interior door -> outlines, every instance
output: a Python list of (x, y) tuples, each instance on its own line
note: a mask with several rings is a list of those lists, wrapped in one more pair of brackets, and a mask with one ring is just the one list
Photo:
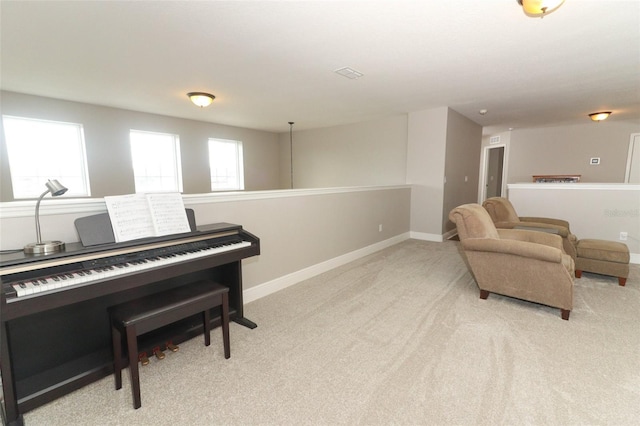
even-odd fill
[(488, 147), (486, 155), (486, 163), (484, 181), (484, 196), (483, 201), (492, 197), (502, 197), (502, 180), (504, 172), (504, 146), (497, 146), (495, 147)]

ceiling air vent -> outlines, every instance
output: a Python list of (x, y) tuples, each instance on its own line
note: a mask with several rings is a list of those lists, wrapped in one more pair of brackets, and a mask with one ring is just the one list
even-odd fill
[(491, 136), (489, 142), (491, 144), (496, 144), (500, 143), (500, 136)]
[(336, 73), (347, 78), (351, 79), (355, 79), (359, 78), (363, 76), (363, 73), (360, 72), (348, 67), (344, 67), (333, 71)]

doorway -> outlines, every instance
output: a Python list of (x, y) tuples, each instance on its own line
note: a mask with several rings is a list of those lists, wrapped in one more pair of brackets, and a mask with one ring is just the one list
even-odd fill
[(482, 186), (479, 203), (481, 203), (488, 198), (504, 196), (505, 182), (505, 145), (495, 145), (486, 147), (484, 153), (484, 158), (482, 182)]

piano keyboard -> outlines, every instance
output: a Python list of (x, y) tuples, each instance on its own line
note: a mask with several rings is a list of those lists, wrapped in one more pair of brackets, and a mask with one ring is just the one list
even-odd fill
[(127, 261), (121, 263), (100, 265), (90, 268), (43, 277), (39, 277), (11, 283), (11, 287), (16, 291), (16, 297), (11, 298), (8, 294), (7, 303), (23, 300), (41, 295), (45, 292), (51, 292), (63, 290), (73, 286), (88, 285), (103, 280), (126, 274), (135, 273), (149, 269), (208, 256), (241, 248), (252, 245), (247, 241), (234, 241), (209, 247), (183, 251)]

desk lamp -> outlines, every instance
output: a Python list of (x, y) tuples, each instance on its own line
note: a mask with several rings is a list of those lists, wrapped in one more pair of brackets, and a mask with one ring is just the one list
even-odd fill
[(28, 244), (24, 248), (24, 252), (28, 254), (48, 254), (58, 252), (63, 250), (65, 246), (65, 243), (60, 241), (46, 241), (42, 242), (41, 237), (39, 218), (39, 212), (40, 202), (47, 193), (51, 192), (53, 197), (63, 195), (68, 189), (65, 187), (56, 180), (49, 180), (46, 184), (47, 190), (40, 195), (36, 203), (35, 216), (37, 242)]

